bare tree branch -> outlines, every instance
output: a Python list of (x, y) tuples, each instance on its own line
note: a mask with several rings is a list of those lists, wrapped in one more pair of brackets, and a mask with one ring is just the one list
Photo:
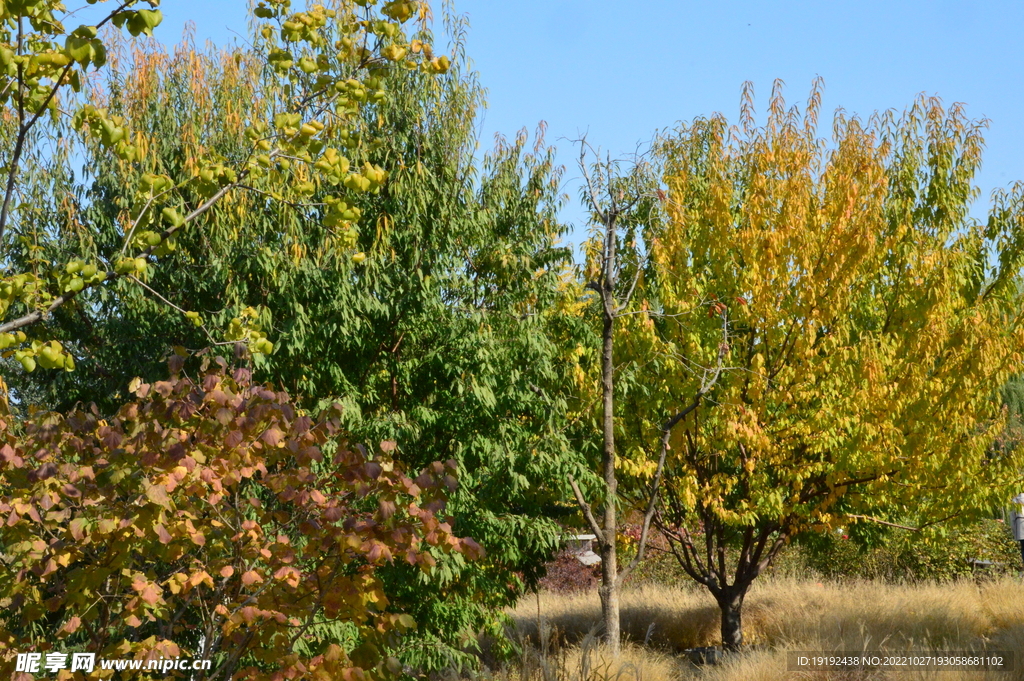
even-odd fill
[(586, 501), (584, 495), (573, 477), (569, 475), (568, 480), (572, 489), (577, 502), (591, 530), (597, 537), (599, 542), (603, 543), (606, 541), (603, 530), (597, 522), (590, 506)]
[(930, 526), (938, 524), (954, 518), (961, 514), (958, 512), (943, 518), (925, 523), (917, 527), (903, 525), (882, 520), (873, 516), (853, 514), (846, 514), (847, 518), (866, 521), (881, 525), (914, 532), (919, 532)]

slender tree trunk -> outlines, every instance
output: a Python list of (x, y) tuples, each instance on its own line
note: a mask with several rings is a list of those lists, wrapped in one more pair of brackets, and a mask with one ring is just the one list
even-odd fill
[(614, 364), (613, 347), (615, 316), (614, 281), (615, 242), (614, 221), (608, 220), (605, 272), (602, 300), (604, 306), (603, 343), (602, 353), (603, 443), (602, 467), (606, 490), (603, 525), (605, 541), (601, 543), (602, 571), (601, 594), (606, 643), (614, 657), (618, 657), (620, 649), (619, 600), (619, 584), (616, 547), (617, 529), (617, 481), (615, 463), (614, 417)]
[(602, 583), (599, 589), (599, 593), (601, 600), (605, 639), (606, 644), (615, 658), (619, 655), (621, 642), (619, 593), (618, 574), (616, 550), (614, 542), (611, 542), (602, 547)]
[[(650, 523), (655, 511), (656, 493), (662, 470), (664, 456), (660, 461), (642, 531), (636, 557), (620, 575), (617, 557), (617, 487), (614, 424), (615, 411), (614, 406), (614, 336), (616, 319), (622, 311), (616, 299), (618, 270), (617, 253), (618, 220), (620, 216), (629, 214), (643, 195), (642, 182), (631, 176), (630, 183), (637, 182), (634, 195), (622, 204), (625, 188), (614, 175), (614, 164), (597, 165), (600, 182), (595, 186), (586, 163), (587, 144), (581, 142), (580, 167), (586, 182), (596, 223), (603, 225), (603, 245), (600, 257), (601, 269), (599, 278), (589, 282), (585, 288), (598, 292), (602, 306), (602, 345), (601, 368), (602, 408), (601, 430), (603, 442), (601, 468), (604, 485), (604, 504), (599, 521), (571, 476), (569, 480), (578, 504), (589, 526), (597, 537), (602, 564), (602, 582), (600, 588), (605, 642), (615, 659), (620, 653), (619, 591), (623, 580), (643, 557)], [(640, 276), (640, 266), (623, 300), (623, 307), (628, 305)], [(608, 194), (606, 205), (599, 197), (599, 187)]]
[(721, 637), (724, 650), (733, 651), (739, 650), (743, 643), (742, 620), (742, 606), (746, 590), (729, 589), (724, 591), (718, 600), (721, 613)]

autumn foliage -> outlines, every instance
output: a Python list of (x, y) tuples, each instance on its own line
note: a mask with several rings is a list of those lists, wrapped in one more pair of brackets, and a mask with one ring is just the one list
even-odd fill
[(205, 361), (202, 375), (192, 378), (181, 374), (182, 358), (174, 356), (169, 381), (133, 384), (134, 399), (107, 421), (92, 407), (62, 415), (39, 411), (18, 424), (3, 401), (0, 428), (0, 519), (4, 525), (0, 580), (0, 655), (10, 661), (16, 651), (93, 651), (101, 657), (145, 659), (180, 655), (214, 662), (204, 678), (370, 678), (397, 671), (394, 659), (383, 659), (377, 648), (416, 625), (408, 615), (392, 612), (374, 571), (389, 561), (406, 561), (428, 572), (440, 551), (457, 551), (472, 559), (483, 553), (475, 541), (457, 538), (441, 515), (446, 493), (455, 487), (454, 464), (434, 463), (413, 480), (392, 461), (393, 442), (384, 442), (376, 452), (346, 443), (338, 426), (338, 406), (315, 419), (294, 407), (287, 394), (252, 382), (248, 368), (229, 369), (225, 360)]
[[(865, 523), (897, 524), (916, 529), (1000, 506), (1021, 468), (1020, 454), (991, 446), (1005, 425), (998, 388), (1020, 371), (1024, 348), (1024, 323), (1018, 285), (1024, 254), (1021, 186), (997, 194), (986, 225), (971, 218), (972, 178), (981, 161), (983, 121), (969, 120), (960, 106), (944, 108), (938, 99), (919, 98), (902, 116), (891, 111), (863, 120), (836, 114), (831, 141), (816, 132), (821, 86), (816, 84), (804, 113), (786, 106), (777, 83), (764, 127), (755, 126), (749, 89), (739, 127), (718, 116), (683, 126), (661, 146), (667, 192), (663, 219), (651, 221), (644, 234), (650, 261), (638, 290), (640, 310), (621, 331), (628, 357), (644, 367), (646, 383), (631, 394), (630, 416), (646, 419), (644, 436), (623, 443), (647, 454), (637, 469), (651, 471), (665, 406), (696, 404), (672, 434), (658, 524), (672, 543), (683, 570), (710, 590), (723, 610), (723, 642), (733, 648), (741, 642), (739, 613), (746, 590), (787, 542), (799, 535)], [(723, 365), (714, 389), (701, 399), (706, 366)]]

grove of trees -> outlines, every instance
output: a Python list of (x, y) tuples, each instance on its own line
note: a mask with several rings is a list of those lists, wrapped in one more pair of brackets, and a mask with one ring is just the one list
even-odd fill
[[(289, 0), (255, 2), (247, 47), (198, 49), (189, 39), (170, 50), (150, 38), (162, 20), (156, 0), (96, 2), (95, 22), (85, 25), (56, 0), (0, 2), (0, 393), (0, 658), (6, 666), (19, 651), (86, 651), (120, 659), (182, 655), (214, 662), (203, 678), (383, 678), (471, 666), (481, 632), (508, 650), (502, 611), (535, 585), (567, 528), (587, 528), (600, 538), (606, 639), (618, 650), (617, 593), (652, 532), (665, 536), (682, 569), (717, 598), (725, 647), (742, 645), (741, 608), (748, 587), (787, 542), (857, 522), (917, 527), (974, 517), (1000, 505), (1022, 468), (1005, 410), (1024, 351), (1019, 285), (1024, 246), (1022, 190), (997, 193), (986, 225), (969, 218), (984, 125), (931, 99), (865, 120), (836, 116), (831, 141), (818, 136), (819, 83), (802, 114), (773, 91), (766, 125), (754, 125), (752, 93), (745, 92), (740, 126), (703, 117), (659, 137), (645, 160), (621, 164), (583, 153), (584, 196), (595, 226), (580, 266), (561, 242), (571, 231), (560, 219), (562, 173), (539, 127), (477, 155), (476, 122), (485, 95), (465, 56), (462, 20), (437, 7), (453, 42), (445, 55), (434, 43), (431, 6), (409, 0), (341, 0), (295, 8)], [(640, 549), (621, 570), (619, 518), (633, 510), (643, 519)]]

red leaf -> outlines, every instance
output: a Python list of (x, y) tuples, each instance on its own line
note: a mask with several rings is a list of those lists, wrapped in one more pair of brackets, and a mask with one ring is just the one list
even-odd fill
[(366, 462), (363, 467), (367, 477), (371, 479), (377, 479), (383, 471), (381, 465), (375, 462)]
[(234, 430), (229, 432), (224, 441), (225, 446), (229, 448), (233, 448), (243, 441), (243, 436), (242, 432), (238, 430)]
[(149, 605), (153, 605), (160, 599), (161, 593), (160, 589), (154, 583), (150, 583), (145, 586), (140, 594), (141, 599)]
[(68, 621), (60, 630), (68, 634), (74, 633), (76, 631), (80, 628), (82, 621), (78, 616), (72, 616)]
[(282, 441), (283, 437), (283, 433), (276, 428), (270, 428), (259, 438), (272, 447), (277, 447)]
[(162, 524), (157, 524), (154, 528), (160, 542), (166, 545), (172, 541), (172, 537), (167, 530)]
[(9, 462), (13, 461), (16, 457), (16, 453), (14, 449), (8, 444), (4, 444), (3, 447), (0, 447), (0, 459)]

